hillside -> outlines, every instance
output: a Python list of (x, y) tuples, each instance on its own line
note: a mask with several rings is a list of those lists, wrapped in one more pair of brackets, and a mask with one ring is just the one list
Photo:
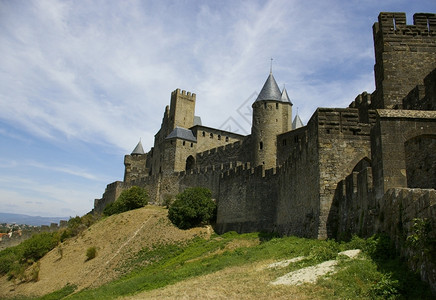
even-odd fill
[[(393, 253), (392, 246), (387, 239), (381, 237), (365, 240), (356, 238), (347, 243), (306, 239), (294, 237), (279, 238), (272, 235), (259, 233), (239, 234), (232, 232), (221, 235), (212, 234), (211, 226), (183, 231), (174, 227), (167, 219), (167, 210), (161, 207), (148, 206), (142, 208), (106, 218), (96, 223), (76, 237), (68, 240), (61, 245), (62, 252), (55, 248), (40, 260), (39, 282), (15, 284), (4, 277), (0, 279), (0, 298), (44, 296), (40, 299), (130, 299), (256, 299), (381, 299), (402, 296), (409, 299), (432, 299), (428, 286), (419, 281), (418, 277), (410, 272)], [(93, 246), (97, 247), (97, 257), (86, 262), (86, 250)]]
[[(58, 246), (41, 259), (39, 278), (38, 282), (25, 283), (16, 285), (4, 277), (0, 278), (0, 298), (21, 295), (43, 295), (62, 288), (68, 283), (78, 286), (78, 290), (97, 287), (116, 278), (123, 273), (120, 269), (123, 262), (143, 248), (147, 248), (159, 244), (167, 244), (191, 239), (196, 236), (209, 236), (211, 231), (207, 228), (198, 228), (184, 231), (176, 228), (167, 220), (167, 210), (161, 207), (147, 206), (147, 207), (108, 217), (93, 225), (78, 236), (68, 240), (61, 245), (62, 253), (62, 258)], [(86, 250), (93, 246), (97, 247), (97, 257), (86, 262)]]

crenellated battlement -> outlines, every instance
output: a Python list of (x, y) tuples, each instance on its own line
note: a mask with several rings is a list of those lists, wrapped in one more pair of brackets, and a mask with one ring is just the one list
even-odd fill
[(180, 96), (184, 96), (182, 97), (187, 98), (195, 101), (196, 99), (196, 94), (185, 90), (180, 90), (182, 89), (178, 88), (171, 93), (171, 97)]
[(196, 154), (196, 165), (202, 167), (212, 165), (218, 165), (225, 162), (230, 161), (249, 161), (245, 152), (244, 151), (244, 142), (238, 141), (233, 143), (224, 145), (217, 148), (213, 148)]
[(380, 33), (384, 35), (412, 36), (429, 36), (436, 35), (436, 14), (428, 13), (420, 13), (414, 14), (413, 19), (413, 25), (407, 25), (406, 20), (406, 14), (397, 12), (382, 12), (379, 16), (378, 22), (374, 24), (373, 28), (374, 32), (374, 36)]

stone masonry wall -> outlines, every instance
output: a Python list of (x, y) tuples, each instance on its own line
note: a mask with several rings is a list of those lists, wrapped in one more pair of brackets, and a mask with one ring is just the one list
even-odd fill
[[(279, 147), (279, 156), (282, 166), (279, 173), (279, 182), (278, 187), (279, 191), (277, 207), (276, 224), (276, 230), (283, 235), (295, 235), (305, 237), (318, 238), (319, 196), (319, 182), (318, 145), (317, 114), (315, 114), (308, 123), (307, 126), (297, 129), (294, 134), (288, 133), (280, 136), (278, 141)], [(287, 146), (283, 146), (283, 140), (287, 140)], [(287, 160), (283, 161), (286, 156)]]
[[(388, 190), (380, 202), (380, 222), (378, 228), (379, 231), (386, 232), (395, 242), (402, 255), (406, 258), (410, 267), (421, 275), (421, 279), (429, 283), (434, 293), (436, 293), (436, 259), (435, 255), (436, 247), (434, 244), (423, 244), (424, 249), (417, 251), (407, 242), (407, 237), (415, 233), (413, 230), (414, 219), (418, 218), (429, 223), (430, 232), (426, 233), (429, 242), (436, 239), (436, 190), (415, 189), (401, 188), (394, 188)], [(422, 251), (425, 249), (429, 252)]]
[(136, 180), (145, 176), (148, 176), (149, 172), (149, 168), (147, 168), (147, 154), (144, 154), (140, 155), (125, 155), (124, 159), (125, 171), (124, 178), (123, 182), (128, 183), (133, 180)]
[(196, 158), (196, 166), (202, 168), (209, 166), (214, 166), (226, 163), (230, 161), (235, 161), (248, 162), (247, 151), (246, 152), (247, 143), (245, 142), (238, 141), (231, 144), (215, 148), (201, 153), (197, 153)]
[(218, 129), (211, 128), (203, 126), (194, 126), (192, 129), (193, 133), (197, 140), (197, 147), (196, 149), (197, 153), (208, 151), (208, 150), (232, 144), (239, 141), (243, 141), (246, 137), (244, 136)]
[(417, 85), (423, 84), (423, 78), (436, 67), (436, 14), (426, 14), (420, 13), (414, 15), (414, 25), (406, 25), (406, 13), (380, 13), (378, 23), (374, 24), (373, 29), (376, 63), (374, 68), (375, 72), (376, 90), (373, 95), (372, 108), (388, 108), (401, 107), (403, 98)]
[(431, 73), (424, 78), (424, 84), (416, 86), (403, 100), (403, 109), (414, 110), (436, 110), (436, 68)]
[(274, 231), (274, 221), (276, 213), (276, 205), (278, 189), (278, 183), (276, 169), (265, 170), (262, 165), (252, 169), (248, 168), (247, 165), (241, 165), (224, 173), (220, 179), (216, 230), (219, 234), (229, 231), (236, 231), (240, 233), (258, 231), (265, 231), (270, 232)]
[(94, 213), (98, 213), (98, 214), (102, 213), (105, 207), (109, 204), (115, 201), (119, 196), (126, 186), (124, 183), (125, 182), (117, 181), (110, 184), (108, 184), (103, 195), (101, 199), (95, 199), (94, 204)]
[(319, 206), (320, 204), (318, 238), (325, 238), (332, 235), (328, 220), (331, 214), (330, 210), (334, 199), (338, 183), (347, 177), (355, 167), (362, 159), (371, 157), (370, 139), (369, 134), (371, 125), (366, 123), (359, 123), (359, 114), (357, 109), (320, 109), (318, 111), (318, 117), (319, 169)]
[(436, 111), (395, 110), (377, 110), (377, 116), (378, 120), (371, 132), (371, 143), (373, 175), (375, 194), (376, 199), (381, 199), (388, 189), (396, 187), (407, 187), (407, 179), (405, 153), (405, 142), (413, 138), (420, 136), (433, 136), (436, 132)]
[(406, 140), (405, 147), (406, 172), (407, 180), (407, 187), (412, 188), (431, 188), (436, 189), (436, 131), (434, 136), (420, 136), (407, 141)]
[(349, 239), (353, 233), (365, 237), (371, 236), (375, 231), (375, 220), (378, 215), (378, 207), (373, 196), (372, 167), (364, 166), (364, 168), (358, 171), (354, 171), (338, 184), (329, 217), (329, 225), (331, 237), (342, 239)]

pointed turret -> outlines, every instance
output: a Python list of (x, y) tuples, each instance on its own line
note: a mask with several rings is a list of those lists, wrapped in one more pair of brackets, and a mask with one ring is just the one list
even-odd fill
[(263, 87), (256, 100), (252, 105), (253, 111), (252, 133), (251, 136), (253, 151), (253, 158), (252, 162), (254, 166), (263, 165), (266, 169), (276, 167), (277, 147), (277, 135), (292, 130), (292, 104), (289, 99), (285, 88), (282, 92), (279, 88), (271, 71)]
[(140, 155), (145, 154), (141, 141), (141, 139), (135, 148), (132, 152), (131, 155)]
[(288, 94), (286, 88), (284, 87), (282, 92), (281, 95), (281, 99), (279, 99), (283, 102), (288, 102), (292, 105), (293, 105), (288, 96)]
[(268, 100), (277, 101), (281, 101), (281, 96), (282, 96), (279, 88), (272, 73), (270, 73), (264, 85), (255, 102), (259, 101)]
[(298, 114), (297, 114), (294, 119), (292, 125), (292, 129), (296, 129), (304, 126)]

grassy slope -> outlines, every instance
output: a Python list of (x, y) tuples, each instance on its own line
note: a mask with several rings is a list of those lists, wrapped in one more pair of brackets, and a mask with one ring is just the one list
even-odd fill
[[(160, 245), (172, 244), (180, 241), (189, 240), (196, 236), (202, 236), (207, 235), (207, 227), (184, 231), (175, 228), (167, 219), (167, 210), (161, 207), (150, 206), (143, 208), (112, 216), (98, 222), (77, 236), (66, 241), (51, 251), (40, 260), (39, 280), (35, 282), (20, 283), (6, 280), (6, 276), (0, 279), (0, 298), (18, 296), (43, 295), (60, 289), (68, 284), (77, 286), (77, 290), (85, 288), (94, 288), (111, 281), (129, 271), (126, 267), (121, 271), (120, 266), (133, 255), (142, 249)], [(86, 252), (89, 247), (96, 247), (97, 251), (96, 258), (87, 261)]]
[[(388, 298), (392, 296), (397, 298), (406, 297), (410, 299), (432, 299), (428, 289), (415, 275), (408, 272), (398, 259), (385, 254), (389, 250), (384, 243), (378, 243), (372, 240), (368, 242), (357, 239), (349, 243), (338, 244), (332, 241), (311, 240), (293, 237), (281, 238), (272, 238), (256, 233), (239, 235), (235, 233), (228, 233), (221, 236), (213, 236), (208, 240), (197, 238), (186, 244), (162, 246), (150, 251), (142, 251), (133, 258), (127, 261), (125, 267), (129, 268), (133, 265), (139, 265), (145, 261), (148, 265), (138, 268), (127, 276), (96, 289), (86, 290), (71, 295), (66, 299), (111, 299), (122, 297), (129, 299), (170, 299), (174, 298), (197, 299), (211, 298), (242, 299), (264, 298), (275, 299), (289, 299), (290, 295), (296, 299), (356, 299)], [(291, 271), (337, 257), (337, 252), (358, 246), (364, 248), (374, 259), (365, 254), (359, 260), (341, 260), (339, 272), (329, 277), (319, 280), (317, 284), (308, 284), (300, 286), (270, 286), (269, 282)], [(296, 257), (305, 255), (306, 259), (283, 269), (265, 269), (266, 265), (274, 261)]]
[[(136, 232), (148, 219), (143, 217), (154, 216), (148, 222), (144, 233), (134, 237), (141, 242), (129, 246), (127, 251), (111, 269), (104, 268), (99, 270), (126, 275), (97, 287), (90, 286), (83, 290), (65, 282), (75, 283), (64, 279), (65, 287), (39, 299), (111, 299), (122, 297), (129, 299), (202, 299), (207, 298), (230, 299), (234, 298), (241, 299), (266, 298), (273, 299), (307, 299), (388, 298), (389, 296), (404, 297), (411, 299), (431, 299), (428, 287), (419, 281), (416, 275), (409, 273), (399, 260), (390, 254), (392, 250), (384, 239), (367, 241), (355, 239), (349, 243), (337, 243), (333, 241), (320, 241), (293, 237), (279, 238), (257, 233), (239, 235), (235, 233), (228, 233), (220, 236), (214, 235), (209, 239), (198, 237), (200, 231), (191, 232), (188, 236), (187, 231), (178, 231), (165, 221), (165, 209), (146, 208), (124, 214), (116, 218), (104, 220), (96, 224), (80, 239), (91, 240), (104, 236), (104, 230), (114, 230), (109, 225), (116, 223), (118, 229), (126, 229), (140, 213), (141, 222), (134, 222), (136, 228), (131, 233)], [(269, 282), (291, 271), (327, 260), (336, 258), (338, 252), (354, 248), (363, 248), (365, 253), (357, 260), (341, 260), (339, 272), (334, 275), (321, 279), (315, 284), (308, 284), (300, 286), (270, 286)], [(265, 269), (266, 265), (275, 261), (297, 257), (306, 255), (306, 259), (282, 269)], [(118, 243), (116, 239), (112, 239), (112, 249), (119, 248), (124, 239)], [(182, 239), (176, 235), (185, 235)], [(174, 231), (170, 236), (167, 231)], [(153, 239), (153, 243), (146, 239)], [(85, 255), (85, 249), (81, 255)]]

